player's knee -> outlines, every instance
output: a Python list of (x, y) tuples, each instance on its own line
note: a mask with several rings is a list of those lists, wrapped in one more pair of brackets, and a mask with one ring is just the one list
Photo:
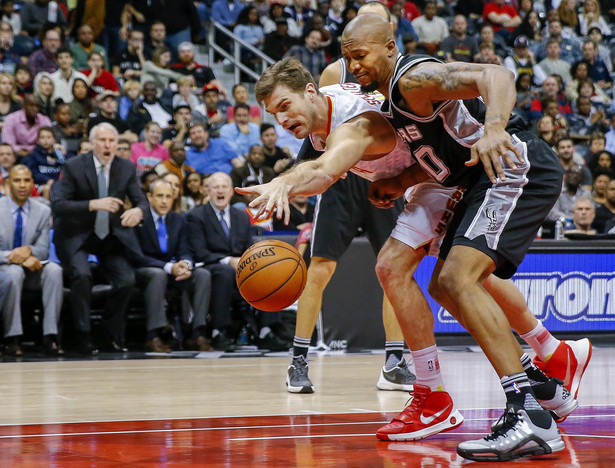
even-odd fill
[(443, 302), (441, 302), (444, 298), (444, 294), (440, 286), (439, 281), (439, 277), (432, 277), (428, 285), (428, 293), (434, 300), (440, 304)]
[(318, 284), (326, 286), (334, 273), (336, 268), (337, 262), (327, 259), (313, 258), (310, 264), (308, 271), (308, 281), (314, 284)]
[(387, 242), (380, 251), (377, 258), (376, 271), (378, 277), (381, 283), (385, 284), (392, 276), (396, 272), (398, 274), (405, 269), (402, 252), (397, 249), (389, 242)]
[[(460, 274), (460, 270), (456, 268), (453, 268), (445, 266), (441, 271), (437, 279), (437, 286), (433, 286), (434, 293), (440, 296), (445, 295), (449, 297), (456, 297), (465, 290), (468, 284), (467, 278), (462, 274)], [(432, 294), (430, 289), (430, 295)]]

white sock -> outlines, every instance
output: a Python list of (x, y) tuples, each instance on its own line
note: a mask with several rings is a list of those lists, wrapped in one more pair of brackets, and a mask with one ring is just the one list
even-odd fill
[(428, 386), (432, 391), (444, 391), (444, 385), (440, 369), (437, 350), (437, 346), (435, 345), (416, 351), (410, 350), (414, 361), (415, 372), (417, 379), (417, 383), (419, 384)]
[(269, 327), (264, 327), (260, 329), (259, 337), (260, 339), (264, 339), (271, 331), (271, 328)]
[(547, 362), (548, 360), (560, 344), (560, 340), (554, 338), (551, 334), (543, 325), (540, 321), (539, 321), (535, 328), (525, 334), (520, 335), (523, 340), (535, 351), (537, 355), (543, 362)]

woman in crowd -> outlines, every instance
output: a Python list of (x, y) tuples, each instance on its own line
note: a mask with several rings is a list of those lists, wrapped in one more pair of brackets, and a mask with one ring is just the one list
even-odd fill
[(596, 204), (604, 204), (606, 201), (606, 192), (608, 184), (613, 176), (609, 169), (599, 168), (592, 173), (593, 177), (592, 190), (591, 194), (592, 198)]
[(600, 6), (597, 0), (585, 0), (581, 13), (578, 14), (579, 24), (579, 31), (582, 36), (587, 36), (588, 32), (591, 27), (598, 27), (603, 35), (607, 36), (611, 36), (611, 29), (604, 17), (601, 15)]
[[(249, 44), (261, 50), (264, 41), (264, 32), (259, 19), (257, 9), (253, 6), (246, 6), (238, 15), (237, 24), (233, 30), (233, 33)], [(254, 68), (255, 63), (261, 61), (257, 56), (245, 48), (241, 47), (241, 62)]]
[(33, 86), (34, 94), (39, 98), (39, 112), (48, 117), (52, 118), (54, 113), (54, 104), (52, 99), (54, 91), (54, 83), (51, 76), (48, 72), (43, 71), (38, 73), (34, 80)]
[(182, 187), (180, 179), (178, 175), (172, 172), (167, 172), (162, 178), (170, 183), (172, 187), (173, 191), (173, 198), (174, 200), (172, 210), (178, 213), (182, 213)]
[(21, 109), (21, 98), (18, 96), (15, 81), (13, 76), (7, 73), (0, 73), (0, 131), (2, 128), (4, 120), (7, 115)]
[(80, 78), (76, 78), (72, 87), (73, 101), (69, 104), (70, 108), (71, 123), (79, 123), (85, 126), (87, 120), (95, 111), (95, 105), (90, 94), (90, 89), (87, 82)]
[(184, 194), (182, 197), (182, 211), (185, 213), (191, 210), (195, 207), (207, 202), (207, 196), (205, 188), (205, 177), (199, 173), (193, 172), (188, 174), (184, 180)]
[(551, 146), (553, 146), (553, 140), (555, 128), (555, 124), (552, 116), (548, 115), (543, 115), (537, 122), (537, 127), (536, 134), (543, 140)]
[(154, 50), (151, 60), (145, 60), (142, 49), (138, 49), (138, 56), (142, 68), (140, 80), (142, 85), (148, 81), (154, 81), (157, 91), (157, 96), (160, 97), (171, 81), (176, 81), (185, 76), (180, 73), (170, 69), (171, 58), (171, 50), (166, 47), (159, 47)]
[(162, 131), (160, 127), (157, 123), (151, 121), (146, 124), (144, 131), (145, 141), (134, 143), (131, 147), (131, 160), (137, 167), (137, 173), (138, 175), (149, 169), (152, 169), (161, 162), (169, 159), (167, 148), (161, 144)]
[(511, 35), (511, 42), (514, 43), (514, 39), (523, 35), (529, 39), (530, 45), (538, 43), (543, 40), (542, 29), (542, 23), (537, 12), (531, 9), (523, 19), (520, 25), (515, 29)]
[[(233, 86), (232, 91), (234, 102), (235, 105), (239, 103), (247, 103), (250, 107), (250, 121), (259, 125), (261, 124), (262, 115), (261, 108), (256, 105), (250, 105), (249, 100), (249, 94), (247, 88), (242, 84), (237, 84)], [(232, 106), (227, 109), (227, 119), (229, 123), (234, 121), (234, 107)]]
[(601, 169), (609, 171), (615, 176), (615, 156), (609, 152), (604, 150), (597, 153), (591, 157), (588, 161), (588, 169), (592, 174), (596, 171)]
[(558, 15), (563, 28), (569, 28), (573, 34), (578, 34), (579, 22), (577, 10), (577, 0), (562, 0), (560, 4), (557, 9)]

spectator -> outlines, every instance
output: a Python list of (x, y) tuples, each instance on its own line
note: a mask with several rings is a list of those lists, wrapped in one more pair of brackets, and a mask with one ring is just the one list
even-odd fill
[(194, 262), (203, 262), (211, 274), (212, 290), (217, 292), (211, 296), (210, 311), (212, 318), (212, 345), (217, 350), (228, 350), (233, 344), (230, 309), (233, 302), (242, 302), (235, 280), (235, 273), (240, 257), (253, 242), (250, 232), (250, 221), (247, 214), (230, 206), (230, 201), (233, 194), (232, 182), (228, 174), (217, 172), (210, 176), (207, 182), (207, 191), (211, 201), (194, 209), (187, 215), (188, 246)]
[(602, 34), (609, 36), (611, 33), (611, 29), (605, 19), (601, 14), (600, 5), (597, 0), (585, 0), (581, 12), (578, 16), (579, 31), (582, 36), (587, 36), (591, 27), (598, 27)]
[(554, 98), (550, 97), (545, 97), (542, 102), (543, 112), (544, 110), (544, 116), (550, 116), (553, 120), (554, 130), (562, 128), (568, 130), (569, 127), (566, 118), (560, 114), (558, 101)]
[(7, 73), (0, 73), (0, 131), (2, 128), (6, 116), (21, 109), (21, 100), (17, 94), (17, 90), (13, 76)]
[(124, 84), (123, 88), (124, 94), (121, 98), (120, 103), (120, 109), (119, 111), (121, 119), (126, 120), (129, 112), (132, 107), (141, 103), (142, 101), (141, 95), (142, 93), (142, 88), (139, 82), (131, 80)]
[(94, 51), (89, 56), (88, 61), (89, 69), (83, 70), (83, 74), (87, 77), (89, 88), (90, 86), (92, 97), (94, 98), (105, 91), (111, 91), (115, 93), (119, 93), (120, 89), (116, 80), (112, 73), (106, 70), (104, 65), (103, 58), (99, 53)]
[(86, 154), (92, 152), (93, 148), (92, 144), (88, 138), (85, 138), (80, 141), (79, 145), (78, 156)]
[(192, 144), (186, 152), (186, 162), (198, 172), (207, 175), (217, 172), (222, 172), (229, 174), (233, 167), (237, 167), (242, 164), (238, 152), (225, 141), (221, 139), (210, 139), (206, 124), (199, 122), (193, 122), (189, 130), (189, 135)]
[(583, 60), (588, 66), (588, 76), (593, 80), (596, 85), (604, 90), (610, 89), (613, 84), (606, 64), (598, 57), (598, 49), (595, 43), (588, 39), (583, 45), (582, 50)]
[(16, 162), (15, 154), (11, 146), (5, 143), (0, 143), (0, 185), (4, 179), (8, 178), (9, 172), (10, 170)]
[(35, 78), (33, 85), (34, 94), (39, 100), (39, 112), (44, 115), (51, 118), (55, 110), (55, 107), (53, 102), (54, 84), (51, 74), (47, 72), (40, 72)]
[(157, 89), (157, 96), (161, 97), (164, 90), (167, 89), (171, 81), (176, 81), (185, 76), (177, 71), (170, 70), (171, 54), (170, 48), (162, 47), (155, 50), (151, 60), (146, 60), (143, 51), (139, 48), (137, 54), (141, 63), (142, 71), (140, 80), (142, 84), (148, 81), (154, 82)]
[(137, 234), (143, 255), (139, 260), (136, 272), (136, 279), (143, 293), (147, 318), (147, 340), (145, 344), (146, 351), (155, 352), (169, 352), (171, 347), (161, 339), (164, 328), (169, 326), (166, 316), (166, 292), (169, 287), (176, 288), (181, 292), (187, 292), (192, 307), (190, 311), (184, 311), (183, 317), (194, 314), (191, 337), (187, 341), (188, 348), (206, 352), (212, 349), (206, 338), (206, 318), (208, 311), (211, 293), (211, 275), (207, 268), (195, 268), (188, 246), (187, 232), (185, 218), (180, 214), (171, 211), (173, 203), (173, 190), (169, 182), (162, 180), (155, 180), (150, 186), (147, 196), (151, 208), (145, 212), (143, 222), (137, 229)]
[(611, 52), (604, 39), (600, 28), (594, 26), (590, 28), (587, 37), (596, 44), (598, 48), (598, 52), (597, 56), (605, 63), (609, 72), (613, 72), (613, 65), (611, 56)]
[(598, 109), (602, 109), (605, 110), (609, 108), (611, 104), (611, 99), (604, 92), (598, 93), (597, 91), (601, 88), (596, 87), (592, 79), (589, 78), (585, 80), (579, 81), (577, 89), (578, 96), (588, 97), (593, 105)]
[(518, 36), (514, 42), (514, 50), (513, 54), (505, 58), (504, 65), (515, 74), (515, 79), (521, 73), (527, 73), (531, 75), (533, 83), (536, 85), (540, 85), (544, 82), (546, 75), (542, 69), (537, 65), (533, 55), (529, 48), (529, 42), (526, 36)]
[(127, 116), (127, 122), (131, 130), (137, 134), (141, 133), (145, 126), (149, 121), (153, 121), (158, 124), (161, 128), (166, 129), (172, 119), (171, 112), (157, 99), (157, 89), (154, 82), (150, 81), (143, 84), (143, 101), (132, 107)]
[(191, 172), (184, 178), (184, 194), (182, 197), (182, 212), (186, 213), (192, 210), (193, 208), (209, 201), (206, 195), (205, 178), (200, 174), (195, 172)]
[(546, 97), (557, 99), (560, 113), (566, 115), (572, 114), (572, 110), (569, 104), (566, 100), (565, 95), (561, 92), (558, 79), (554, 76), (548, 76), (543, 82), (541, 91), (539, 95), (533, 99), (530, 110), (530, 115), (533, 121), (545, 114), (542, 103)]
[(179, 63), (173, 64), (171, 69), (184, 75), (191, 75), (194, 79), (195, 84), (198, 88), (202, 88), (205, 84), (210, 83), (215, 84), (221, 91), (223, 88), (221, 84), (216, 78), (210, 67), (200, 64), (195, 61), (194, 45), (190, 42), (183, 42), (179, 44), (178, 49)]
[(151, 121), (146, 124), (144, 131), (145, 140), (142, 142), (133, 143), (131, 149), (132, 155), (131, 160), (137, 167), (137, 175), (148, 169), (152, 169), (161, 162), (169, 159), (167, 148), (161, 144), (162, 131), (157, 123)]
[(549, 115), (544, 115), (537, 121), (537, 125), (536, 134), (543, 140), (551, 146), (554, 146), (554, 132), (555, 128), (554, 119)]
[(15, 11), (14, 6), (14, 0), (2, 0), (0, 7), (1, 14), (0, 15), (0, 21), (5, 22), (11, 25), (12, 31), (15, 34), (19, 34), (21, 30), (21, 16)]
[[(501, 57), (501, 63), (506, 56), (510, 55), (509, 50), (503, 37), (499, 35), (495, 35), (494, 31), (492, 26), (486, 23), (483, 23), (480, 28), (479, 36), (476, 39), (480, 54), (480, 46), (485, 43), (493, 45), (494, 52), (497, 56)], [(480, 62), (483, 63), (494, 63), (492, 62)]]
[[(164, 22), (155, 19), (150, 26), (149, 35), (144, 44), (144, 53), (146, 57), (152, 57), (155, 50), (162, 47), (170, 49), (173, 55), (175, 52), (176, 48), (172, 47), (166, 39), (166, 28)], [(173, 57), (173, 61), (175, 61), (177, 57)]]
[(168, 181), (172, 187), (173, 191), (173, 203), (172, 210), (176, 213), (182, 213), (181, 200), (183, 193), (183, 187), (181, 181), (179, 177), (176, 173), (168, 172), (161, 179)]
[(79, 78), (74, 81), (72, 90), (73, 98), (69, 105), (70, 109), (71, 121), (73, 123), (82, 124), (84, 129), (86, 122), (95, 112), (95, 106), (91, 98), (91, 92), (87, 82)]
[(475, 57), (474, 61), (477, 63), (481, 63), (499, 65), (503, 65), (503, 61), (501, 57), (497, 55), (496, 50), (493, 43), (489, 42), (482, 42), (479, 47), (479, 54)]
[[(297, 39), (289, 34), (288, 19), (281, 17), (275, 19), (275, 29), (267, 34), (264, 39), (263, 50), (264, 53), (277, 61), (281, 60), (291, 47), (297, 44)], [(281, 11), (282, 7), (280, 4), (275, 3), (270, 6), (279, 5)]]
[(441, 45), (441, 49), (446, 55), (448, 61), (453, 61), (472, 62), (475, 55), (479, 53), (475, 40), (467, 35), (467, 19), (462, 15), (457, 14), (454, 18), (452, 27), (451, 34), (442, 41)]
[(32, 85), (31, 80), (32, 76), (29, 67), (26, 65), (20, 64), (15, 67), (14, 76), (16, 86), (17, 90), (17, 94), (22, 98), (27, 94), (32, 92)]
[[(589, 70), (588, 64), (582, 61), (577, 61), (571, 67), (571, 72), (572, 78), (566, 85), (565, 91), (567, 99), (571, 102), (575, 102), (579, 96), (578, 90), (580, 82), (584, 82), (589, 78), (588, 74)], [(606, 101), (608, 97), (600, 87), (595, 88), (595, 93)]]
[(576, 41), (562, 36), (562, 23), (557, 19), (548, 22), (548, 35), (542, 41), (534, 52), (535, 57), (537, 61), (541, 61), (547, 56), (546, 49), (547, 41), (550, 39), (554, 39), (559, 42), (561, 50), (560, 58), (569, 63), (573, 63), (581, 59), (582, 56), (580, 48)]
[(296, 23), (300, 30), (300, 37), (301, 35), (305, 36), (308, 30), (306, 27), (306, 25), (312, 16), (314, 16), (314, 11), (309, 8), (305, 3), (300, 0), (292, 0), (285, 6), (284, 11), (285, 15), (290, 18)]
[(29, 36), (34, 37), (38, 34), (41, 29), (48, 24), (57, 24), (63, 27), (67, 24), (64, 13), (57, 3), (46, 0), (35, 0), (32, 2), (24, 2), (20, 13), (22, 26), (22, 30), (26, 32)]
[(51, 126), (51, 122), (49, 118), (39, 113), (39, 101), (36, 96), (29, 94), (24, 98), (23, 109), (10, 114), (5, 118), (1, 133), (2, 142), (11, 145), (19, 158), (27, 156), (34, 148), (36, 144), (38, 136), (38, 132), (41, 127), (47, 127)]
[(60, 173), (66, 160), (62, 147), (57, 143), (52, 127), (41, 127), (38, 132), (37, 144), (31, 153), (24, 159), (23, 164), (27, 166), (31, 172), (34, 183), (39, 193), (45, 198), (49, 199), (49, 195), (52, 184), (59, 179)]
[[(191, 112), (198, 108), (201, 102), (197, 96), (193, 92), (195, 87), (194, 78), (189, 75), (187, 76), (181, 75), (177, 80), (177, 93), (173, 97), (172, 103), (174, 108), (180, 105), (187, 105)], [(204, 85), (207, 86), (215, 86), (213, 85)]]
[(117, 156), (123, 159), (130, 160), (132, 156), (131, 145), (131, 143), (127, 140), (123, 139), (119, 139), (116, 151)]
[(492, 26), (495, 33), (507, 37), (520, 25), (522, 20), (514, 6), (506, 3), (505, 0), (493, 0), (493, 1), (486, 3), (483, 12), (483, 17), (484, 21)]
[(609, 222), (615, 219), (615, 178), (610, 178), (606, 186), (605, 191), (604, 202), (597, 207), (596, 212), (596, 216), (593, 223), (593, 226), (598, 233), (608, 233), (607, 225)]
[(90, 55), (94, 52), (98, 53), (102, 59), (104, 64), (104, 69), (109, 69), (109, 65), (107, 51), (103, 46), (94, 42), (94, 36), (92, 28), (86, 24), (82, 24), (78, 30), (78, 40), (72, 45), (71, 50), (74, 60), (74, 67), (78, 70), (83, 70), (88, 68)]
[(530, 119), (530, 109), (534, 94), (531, 86), (532, 82), (530, 73), (521, 73), (517, 76), (516, 83), (516, 104), (513, 111), (524, 118), (528, 122)]
[(575, 166), (580, 166), (583, 170), (583, 177), (581, 182), (584, 186), (591, 187), (592, 180), (591, 178), (591, 174), (583, 164), (583, 159), (575, 157), (575, 147), (572, 139), (570, 135), (566, 135), (558, 140), (555, 147), (556, 154), (558, 155), (560, 163), (565, 171)]
[(53, 130), (56, 141), (60, 143), (65, 149), (67, 153), (67, 156), (73, 156), (78, 153), (79, 143), (84, 134), (84, 128), (83, 123), (71, 123), (70, 110), (70, 105), (63, 102), (61, 102), (56, 106), (56, 110), (54, 115)]
[(576, 112), (569, 117), (570, 132), (573, 137), (585, 137), (586, 140), (593, 132), (599, 131), (605, 133), (608, 131), (608, 123), (604, 110), (593, 107), (589, 97), (581, 96), (576, 100)]
[(57, 52), (62, 44), (60, 34), (54, 29), (49, 29), (44, 33), (44, 37), (42, 41), (43, 48), (35, 51), (31, 54), (28, 61), (28, 65), (33, 76), (36, 76), (39, 72), (44, 71), (51, 73), (55, 72), (59, 67), (57, 60)]
[(278, 20), (284, 19), (287, 26), (288, 34), (290, 36), (296, 41), (302, 36), (302, 27), (297, 24), (293, 18), (285, 14), (284, 9), (284, 4), (276, 0), (270, 3), (268, 17), (264, 18), (261, 18), (265, 35), (269, 34), (276, 31)]
[(5, 21), (0, 21), (0, 48), (1, 52), (0, 59), (0, 72), (13, 73), (16, 65), (21, 64), (21, 55), (28, 56), (31, 52), (31, 48), (23, 45), (20, 48), (19, 43), (24, 43), (24, 41), (30, 41), (30, 39), (25, 36), (18, 36), (16, 44), (11, 25)]
[[(266, 183), (272, 180), (276, 175), (272, 168), (264, 166), (265, 159), (261, 144), (254, 144), (250, 146), (249, 151), (246, 157), (246, 164), (242, 166), (233, 168), (230, 174), (232, 182), (234, 187), (244, 187), (245, 183), (248, 178), (252, 180), (256, 179), (259, 185)], [(232, 201), (234, 207), (244, 210), (247, 205), (245, 198), (241, 195), (234, 193)]]
[(556, 9), (559, 18), (563, 27), (569, 29), (571, 34), (576, 34), (578, 30), (578, 25), (577, 0), (562, 0), (559, 5)]
[[(548, 216), (548, 219), (556, 221), (562, 219), (572, 219), (574, 203), (578, 198), (587, 198), (591, 200), (591, 195), (588, 190), (581, 186), (585, 172), (585, 167), (578, 165), (571, 165), (566, 171), (564, 177), (564, 182), (562, 192)], [(563, 143), (560, 140), (560, 145)]]
[(290, 213), (290, 220), (288, 224), (285, 224), (283, 219), (278, 219), (274, 215), (273, 220), (273, 227), (275, 231), (301, 231), (305, 228), (309, 228), (313, 220), (314, 212), (314, 206), (308, 202), (309, 198), (306, 196), (298, 196), (289, 201)]
[(139, 137), (131, 131), (128, 125), (124, 120), (120, 118), (117, 112), (118, 109), (117, 94), (111, 91), (104, 91), (96, 97), (96, 102), (98, 110), (97, 114), (89, 118), (87, 128), (87, 132), (88, 134), (95, 125), (104, 122), (111, 124), (116, 128), (119, 134), (119, 138), (127, 140), (132, 143), (138, 142)]
[[(262, 48), (264, 41), (264, 32), (259, 20), (257, 9), (253, 6), (248, 5), (239, 13), (237, 20), (237, 24), (233, 30), (234, 34), (247, 43), (259, 49)], [(241, 62), (254, 69), (257, 63), (260, 63), (260, 58), (245, 48), (240, 47)]]
[[(113, 126), (102, 122), (89, 133), (94, 152), (72, 158), (65, 163), (62, 180), (52, 189), (52, 208), (54, 216), (54, 241), (58, 255), (71, 279), (69, 298), (79, 336), (79, 352), (86, 355), (93, 355), (99, 353), (90, 336), (90, 298), (93, 282), (88, 259), (89, 254), (96, 254), (102, 272), (112, 284), (112, 290), (107, 300), (101, 326), (107, 339), (106, 348), (118, 352), (124, 351), (125, 316), (134, 282), (134, 273), (126, 256), (138, 254), (140, 249), (132, 228), (140, 223), (148, 206), (144, 196), (138, 186), (133, 163), (115, 157), (117, 142), (117, 132)], [(133, 208), (123, 211), (125, 197), (130, 198)], [(96, 190), (92, 190), (90, 180), (96, 180)]]
[(592, 157), (588, 160), (588, 168), (592, 174), (599, 170), (605, 170), (611, 173), (615, 174), (615, 158), (612, 153), (606, 150), (603, 150), (598, 152)]
[(139, 178), (141, 190), (146, 194), (149, 192), (149, 188), (153, 182), (159, 178), (159, 177), (155, 170), (151, 169), (143, 172)]
[(592, 173), (593, 180), (591, 193), (592, 199), (596, 205), (604, 204), (606, 200), (606, 192), (609, 181), (613, 178), (613, 174), (609, 170), (603, 169), (598, 169)]
[(61, 47), (57, 53), (57, 59), (59, 67), (51, 76), (54, 85), (53, 102), (55, 103), (57, 99), (62, 99), (62, 102), (69, 103), (73, 100), (72, 91), (72, 86), (76, 78), (87, 80), (86, 76), (80, 72), (76, 71), (73, 67), (74, 65), (74, 61), (72, 53), (70, 49), (66, 47)]
[(522, 35), (528, 38), (531, 47), (534, 47), (535, 45), (543, 40), (542, 31), (542, 25), (540, 17), (537, 11), (531, 9), (522, 20), (520, 24), (512, 33), (510, 38), (513, 40)]
[(289, 167), (293, 160), (288, 147), (281, 148), (277, 145), (278, 137), (273, 124), (262, 124), (260, 129), (261, 133), (261, 138), (263, 153), (265, 157), (264, 166), (272, 168), (277, 175), (285, 171)]
[(312, 29), (306, 33), (303, 45), (296, 45), (291, 47), (285, 56), (286, 57), (296, 57), (308, 70), (313, 75), (315, 80), (317, 80), (323, 70), (328, 63), (324, 52), (320, 47), (322, 39), (321, 33), (316, 29)]
[(142, 50), (144, 46), (144, 35), (142, 31), (135, 29), (130, 31), (128, 39), (128, 45), (117, 53), (113, 58), (111, 62), (112, 68), (112, 72), (116, 80), (127, 81), (132, 79), (139, 80), (141, 75), (141, 65), (138, 54), (138, 50)]
[(445, 38), (449, 36), (449, 29), (445, 19), (436, 15), (437, 7), (435, 0), (427, 0), (424, 6), (422, 15), (412, 21), (412, 26), (418, 37), (418, 51), (433, 55), (440, 49), (440, 44)]
[[(221, 100), (218, 88), (212, 84), (208, 84), (203, 87), (202, 99), (203, 97), (203, 104), (197, 106), (196, 111), (204, 116), (209, 127), (209, 133), (212, 138), (218, 138), (221, 127), (227, 122), (227, 110), (229, 110), (229, 103), (225, 100)], [(260, 108), (256, 106), (259, 110), (259, 117), (260, 115)], [(249, 110), (252, 112), (252, 105)]]
[(561, 50), (559, 42), (554, 39), (548, 39), (546, 47), (547, 56), (537, 64), (545, 75), (559, 75), (566, 85), (572, 78), (570, 72), (570, 64), (560, 58)]
[(591, 227), (596, 215), (596, 208), (591, 198), (583, 196), (584, 197), (577, 197), (574, 202), (573, 209), (572, 225), (567, 229), (563, 230), (565, 234), (579, 234), (594, 235), (598, 232)]
[(169, 158), (156, 165), (154, 169), (158, 175), (162, 177), (170, 172), (177, 175), (182, 185), (186, 176), (190, 173), (194, 172), (193, 168), (185, 163), (186, 157), (185, 147), (181, 141), (172, 141), (168, 149)]
[(10, 169), (9, 182), (9, 196), (0, 198), (0, 211), (3, 221), (0, 231), (0, 272), (10, 275), (10, 290), (2, 312), (4, 327), (5, 353), (14, 357), (23, 355), (19, 339), (23, 333), (21, 311), (21, 296), (23, 288), (42, 290), (43, 316), (43, 350), (47, 355), (56, 356), (64, 353), (57, 340), (59, 319), (62, 306), (63, 290), (62, 268), (55, 262), (40, 263), (48, 259), (49, 254), (50, 240), (49, 235), (51, 211), (48, 206), (30, 199), (30, 195), (33, 185), (32, 175), (27, 167), (18, 164)]
[(162, 136), (163, 144), (167, 147), (174, 141), (176, 141), (183, 145), (188, 144), (188, 126), (192, 119), (192, 115), (189, 106), (184, 104), (181, 104), (175, 108), (173, 116), (173, 126), (168, 128), (163, 131)]
[[(249, 105), (250, 112), (249, 114), (250, 118), (250, 122), (256, 123), (258, 125), (262, 124), (261, 123), (262, 114), (260, 106), (254, 105), (250, 105), (249, 102), (250, 96), (247, 89), (244, 85), (239, 83), (234, 85), (232, 89), (232, 93), (235, 104), (244, 103)], [(234, 121), (234, 106), (229, 106), (227, 112), (227, 121), (230, 123)]]
[(225, 140), (228, 144), (236, 149), (240, 155), (245, 156), (248, 154), (252, 145), (260, 143), (260, 126), (249, 121), (249, 116), (250, 108), (248, 104), (243, 103), (239, 103), (234, 106), (234, 122), (223, 125), (220, 130), (220, 139)]

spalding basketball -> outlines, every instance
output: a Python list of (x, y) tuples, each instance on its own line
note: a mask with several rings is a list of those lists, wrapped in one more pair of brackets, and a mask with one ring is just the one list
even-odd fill
[(307, 269), (303, 258), (295, 248), (286, 242), (272, 239), (256, 243), (246, 250), (239, 262), (236, 272), (236, 279), (239, 290), (243, 298), (255, 308), (264, 311), (276, 311), (283, 310), (295, 302), (301, 294), (305, 286), (307, 277)]

